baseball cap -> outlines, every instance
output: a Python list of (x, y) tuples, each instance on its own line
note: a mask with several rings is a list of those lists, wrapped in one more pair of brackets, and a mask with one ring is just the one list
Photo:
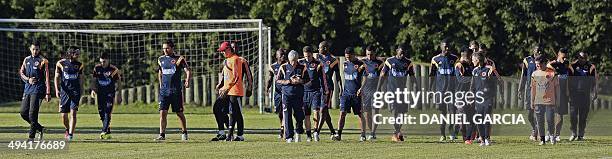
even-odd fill
[(225, 41), (221, 43), (219, 49), (218, 47), (217, 51), (223, 51), (227, 49), (229, 46), (230, 48), (230, 43), (226, 41)]

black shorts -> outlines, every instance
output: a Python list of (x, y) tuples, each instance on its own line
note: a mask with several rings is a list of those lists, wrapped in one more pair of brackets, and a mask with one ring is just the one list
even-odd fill
[(183, 112), (184, 109), (183, 104), (183, 97), (182, 93), (172, 93), (168, 95), (160, 95), (159, 99), (160, 99), (159, 105), (159, 109), (160, 111), (165, 110), (167, 111), (171, 105), (172, 107), (172, 112)]

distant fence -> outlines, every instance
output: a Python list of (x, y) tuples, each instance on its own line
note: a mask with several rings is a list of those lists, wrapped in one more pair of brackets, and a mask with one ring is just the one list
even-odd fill
[[(203, 75), (193, 75), (191, 88), (184, 88), (184, 103), (199, 106), (211, 106), (216, 98), (215, 86), (218, 83), (220, 74), (205, 74)], [(518, 92), (519, 83), (518, 79), (509, 77), (502, 77), (502, 83), (498, 86), (497, 104), (494, 105), (494, 109), (524, 109), (523, 99), (518, 98)], [(122, 89), (121, 92), (122, 104), (126, 104), (138, 102), (149, 103), (158, 103), (159, 83)], [(426, 90), (431, 90), (429, 87), (429, 71), (430, 63), (414, 63), (415, 74), (417, 78), (415, 79), (417, 84), (416, 88), (408, 88), (412, 90), (423, 88)], [(600, 95), (596, 101), (591, 103), (591, 110), (599, 110), (601, 109), (612, 110), (612, 98), (607, 96)], [(248, 98), (243, 98), (243, 105), (250, 107), (256, 107), (256, 99), (257, 93), (254, 89), (252, 96)], [(332, 105), (335, 109), (339, 106), (338, 88), (337, 85), (333, 92)], [(418, 103), (417, 109), (425, 110), (436, 109), (435, 104), (422, 104)], [(270, 95), (267, 94), (264, 103), (264, 108), (272, 108)], [(96, 104), (94, 99), (85, 95), (81, 101), (83, 103)], [(265, 71), (264, 76), (266, 80), (269, 76), (269, 72)], [(344, 57), (339, 57), (341, 63), (345, 61)], [(343, 67), (340, 67), (340, 71), (343, 72)], [(252, 66), (251, 70), (256, 70)], [(408, 83), (413, 82), (409, 80)]]

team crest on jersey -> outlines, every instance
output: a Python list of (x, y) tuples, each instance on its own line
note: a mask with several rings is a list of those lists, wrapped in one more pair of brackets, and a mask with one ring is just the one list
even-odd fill
[(329, 65), (331, 64), (331, 61), (326, 61), (326, 64)]
[(482, 71), (481, 76), (486, 76), (486, 72), (483, 72)]
[(354, 65), (354, 68), (357, 69), (358, 69), (358, 65)]
[(375, 64), (372, 66), (377, 67), (378, 67), (378, 64)]
[(316, 64), (315, 63), (311, 63), (310, 66), (311, 67), (316, 67)]
[(40, 64), (37, 60), (34, 64), (34, 66), (38, 66)]
[(112, 74), (110, 73), (112, 72), (108, 71), (103, 73), (105, 77), (108, 77)]
[(172, 61), (171, 59), (171, 63), (174, 64), (176, 63), (176, 60), (173, 59)]

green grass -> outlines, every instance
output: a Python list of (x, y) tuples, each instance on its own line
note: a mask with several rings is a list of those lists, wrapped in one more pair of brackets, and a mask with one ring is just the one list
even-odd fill
[[(573, 158), (577, 157), (591, 158), (612, 157), (612, 128), (609, 124), (612, 118), (612, 112), (607, 110), (592, 113), (587, 129), (588, 137), (586, 141), (574, 142), (566, 141), (569, 134), (569, 119), (566, 115), (562, 136), (565, 140), (556, 145), (537, 146), (537, 143), (527, 140), (528, 125), (493, 125), (493, 146), (483, 148), (476, 145), (465, 145), (461, 143), (437, 142), (438, 125), (406, 125), (403, 129), (407, 134), (407, 142), (395, 143), (390, 141), (391, 126), (381, 126), (378, 142), (358, 142), (356, 117), (348, 114), (346, 129), (342, 142), (331, 142), (328, 135), (322, 135), (322, 143), (294, 143), (288, 144), (281, 141), (275, 135), (278, 124), (276, 114), (260, 114), (254, 109), (245, 109), (246, 142), (208, 142), (214, 136), (213, 131), (216, 126), (210, 107), (187, 106), (186, 110), (191, 141), (182, 142), (177, 132), (178, 121), (175, 115), (169, 115), (168, 141), (162, 142), (152, 141), (158, 130), (158, 118), (156, 105), (142, 104), (135, 104), (124, 106), (117, 106), (113, 115), (113, 140), (98, 140), (98, 132), (101, 125), (95, 107), (90, 105), (81, 106), (79, 113), (76, 140), (69, 143), (68, 150), (56, 151), (10, 150), (6, 147), (6, 141), (22, 140), (27, 136), (25, 132), (27, 125), (19, 116), (18, 102), (0, 106), (0, 158), (62, 158), (69, 157), (92, 158), (177, 158), (181, 157), (194, 158), (318, 158), (326, 157), (357, 158), (449, 158), (453, 157), (488, 158), (527, 158), (540, 157)], [(62, 126), (59, 120), (56, 103), (43, 104), (40, 116), (41, 123), (50, 129), (45, 139), (63, 139)], [(338, 111), (332, 109), (332, 117), (336, 127)], [(414, 111), (409, 114), (427, 113), (432, 114), (437, 111)], [(524, 113), (517, 110), (507, 110), (503, 113)]]
[[(208, 142), (210, 135), (192, 135), (190, 141), (186, 142), (179, 141), (180, 136), (173, 134), (169, 135), (166, 142), (156, 142), (152, 140), (155, 135), (147, 134), (114, 134), (114, 139), (106, 141), (99, 141), (96, 134), (84, 134), (76, 136), (76, 141), (69, 143), (68, 150), (45, 151), (19, 150), (0, 149), (0, 157), (5, 158), (63, 158), (67, 157), (100, 158), (229, 158), (319, 158), (327, 157), (356, 158), (450, 158), (454, 156), (464, 158), (553, 158), (599, 158), (612, 156), (610, 149), (612, 140), (610, 137), (592, 137), (588, 141), (574, 142), (564, 142), (554, 145), (537, 146), (536, 143), (525, 140), (524, 136), (511, 136), (495, 137), (495, 143), (488, 147), (480, 147), (476, 145), (466, 145), (459, 143), (444, 143), (434, 142), (437, 137), (427, 136), (409, 136), (405, 143), (394, 143), (384, 139), (376, 142), (367, 142), (361, 143), (356, 140), (357, 135), (347, 135), (342, 142), (334, 142), (327, 140), (316, 143), (284, 143), (280, 141), (273, 135), (248, 135), (246, 142)], [(11, 139), (18, 134), (8, 133), (10, 134), (0, 134), (1, 139)], [(61, 138), (62, 134), (51, 134), (49, 138)]]

